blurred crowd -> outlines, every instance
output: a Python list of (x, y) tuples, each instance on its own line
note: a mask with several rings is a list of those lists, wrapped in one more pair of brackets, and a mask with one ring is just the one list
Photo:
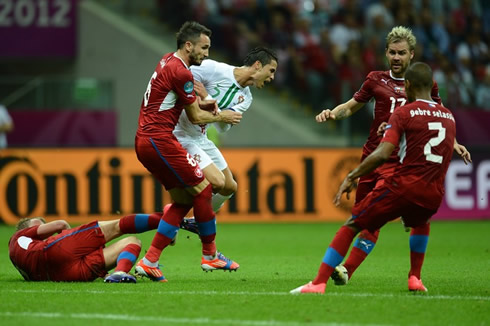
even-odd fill
[(453, 108), (469, 109), (478, 108), (490, 110), (490, 51), (488, 47), (490, 36), (490, 1), (486, 0), (157, 0), (159, 7), (159, 20), (177, 29), (186, 20), (192, 19), (202, 23), (213, 31), (212, 46), (227, 56), (231, 64), (240, 65), (243, 55), (251, 48), (257, 45), (265, 45), (277, 51), (280, 60), (274, 88), (287, 90), (315, 111), (348, 100), (359, 88), (369, 71), (388, 69), (384, 54), (386, 36), (393, 26), (402, 25), (410, 27), (418, 40), (414, 61), (423, 61), (431, 64), (444, 103)]

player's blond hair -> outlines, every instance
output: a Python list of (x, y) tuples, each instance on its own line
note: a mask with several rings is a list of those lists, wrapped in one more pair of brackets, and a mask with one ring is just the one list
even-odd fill
[(386, 48), (388, 48), (389, 44), (394, 43), (396, 43), (405, 40), (409, 46), (410, 51), (414, 51), (416, 44), (416, 38), (413, 33), (411, 29), (403, 26), (395, 26), (388, 34), (386, 38)]
[(16, 225), (16, 229), (17, 231), (30, 227), (30, 221), (34, 219), (38, 219), (42, 221), (44, 223), (46, 223), (45, 219), (42, 217), (36, 217), (32, 218), (22, 218)]

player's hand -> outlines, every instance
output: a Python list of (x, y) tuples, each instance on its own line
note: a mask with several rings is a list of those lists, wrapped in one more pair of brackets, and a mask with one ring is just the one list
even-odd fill
[(319, 114), (315, 117), (316, 121), (320, 123), (324, 122), (328, 120), (336, 120), (335, 114), (331, 111), (331, 110), (328, 109), (324, 110)]
[(216, 115), (218, 114), (218, 106), (215, 99), (209, 100), (201, 100), (199, 96), (198, 99), (199, 107), (203, 110), (209, 111)]
[(466, 148), (466, 147), (456, 142), (455, 142), (454, 146), (454, 150), (463, 160), (466, 165), (469, 163), (472, 163), (471, 155), (469, 151)]
[(350, 193), (356, 185), (354, 181), (349, 179), (348, 175), (343, 181), (339, 188), (339, 189), (335, 197), (333, 202), (337, 207), (340, 205), (341, 199), (343, 193), (347, 193), (346, 194), (347, 199), (350, 199)]
[(234, 125), (239, 124), (242, 118), (242, 114), (240, 112), (236, 112), (232, 110), (224, 110), (219, 113), (221, 120), (219, 121), (226, 123)]
[(377, 131), (377, 135), (379, 136), (383, 136), (385, 129), (388, 124), (387, 122), (382, 122), (379, 126)]
[(200, 98), (204, 100), (208, 95), (208, 93), (206, 89), (202, 83), (195, 80), (194, 81), (194, 89), (196, 93)]

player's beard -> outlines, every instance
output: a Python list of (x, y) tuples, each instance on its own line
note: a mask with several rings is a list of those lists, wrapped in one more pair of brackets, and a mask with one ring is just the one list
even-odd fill
[(201, 65), (202, 62), (204, 58), (201, 59), (199, 55), (200, 54), (194, 53), (196, 52), (191, 52), (189, 55), (189, 59), (190, 65), (197, 65), (197, 66)]
[[(392, 62), (390, 67), (393, 73), (397, 74), (398, 75), (401, 77), (403, 76), (407, 68), (409, 63), (399, 62)], [(393, 66), (394, 66), (395, 64), (399, 66), (399, 67), (396, 71)]]

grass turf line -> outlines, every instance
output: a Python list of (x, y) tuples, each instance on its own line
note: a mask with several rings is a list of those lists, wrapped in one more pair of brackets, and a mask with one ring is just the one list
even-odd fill
[[(398, 223), (391, 223), (382, 229), (378, 244), (347, 286), (338, 287), (329, 281), (326, 295), (289, 295), (288, 291), (314, 278), (326, 248), (340, 225), (336, 223), (314, 224), (218, 224), (217, 244), (220, 251), (241, 264), (239, 271), (233, 273), (217, 271), (206, 273), (200, 270), (200, 243), (196, 236), (184, 231), (180, 232), (177, 246), (166, 249), (162, 256), (163, 271), (169, 282), (161, 285), (144, 279), (135, 284), (106, 284), (99, 280), (92, 283), (78, 283), (24, 282), (9, 260), (6, 245), (13, 231), (12, 227), (0, 226), (0, 237), (5, 246), (0, 256), (0, 317), (3, 325), (30, 325), (34, 322), (40, 325), (132, 325), (136, 322), (187, 325), (259, 325), (263, 326), (326, 325), (490, 325), (490, 277), (490, 243), (488, 239), (489, 221), (471, 222), (433, 222), (422, 278), (430, 293), (424, 295), (415, 295), (407, 291), (407, 274), (409, 266), (408, 235)], [(147, 250), (154, 232), (139, 235), (143, 242), (143, 248)]]

